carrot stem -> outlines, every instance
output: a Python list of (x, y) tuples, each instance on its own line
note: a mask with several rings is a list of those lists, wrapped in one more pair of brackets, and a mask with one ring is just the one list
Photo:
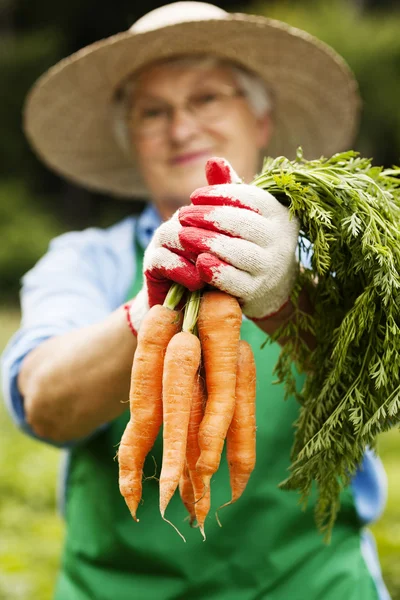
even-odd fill
[(197, 334), (196, 328), (199, 310), (201, 297), (201, 291), (195, 291), (190, 293), (187, 303), (186, 303), (182, 330), (192, 333)]
[(174, 283), (170, 288), (164, 301), (163, 306), (172, 310), (176, 308), (182, 298), (183, 294), (186, 292), (186, 288), (180, 284)]

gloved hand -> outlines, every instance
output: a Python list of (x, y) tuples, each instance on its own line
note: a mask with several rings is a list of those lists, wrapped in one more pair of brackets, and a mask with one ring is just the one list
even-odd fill
[(278, 202), (271, 194), (255, 186), (242, 183), (229, 163), (223, 159), (214, 158), (207, 162), (206, 171), (208, 186), (197, 189), (191, 196), (192, 205), (179, 209), (179, 221), (183, 227), (178, 233), (180, 243), (185, 250), (197, 255), (196, 265), (198, 273), (203, 281), (238, 298), (245, 316), (259, 321), (277, 312), (287, 302), (296, 277), (298, 266), (295, 253), (298, 241), (299, 224), (296, 218), (290, 218), (288, 209)]
[(162, 304), (173, 282), (179, 283), (191, 291), (199, 289), (205, 285), (195, 267), (196, 256), (183, 248), (179, 240), (179, 232), (182, 228), (178, 219), (177, 211), (169, 220), (165, 222), (156, 230), (152, 239), (144, 254), (143, 265), (144, 284), (141, 290), (133, 300), (125, 305), (128, 312), (128, 319), (133, 330), (136, 335), (139, 330), (141, 322), (148, 311), (154, 304)]

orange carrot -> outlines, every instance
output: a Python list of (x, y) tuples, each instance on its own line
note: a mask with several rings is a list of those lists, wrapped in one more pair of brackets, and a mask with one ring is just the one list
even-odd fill
[(196, 519), (204, 540), (206, 539), (204, 531), (204, 523), (207, 515), (210, 509), (210, 488), (204, 486), (203, 479), (196, 469), (196, 465), (200, 454), (200, 449), (198, 439), (199, 429), (204, 413), (206, 392), (203, 379), (199, 376), (196, 378), (189, 423), (187, 443), (186, 458), (193, 489), (195, 503), (194, 508)]
[(202, 477), (205, 487), (209, 486), (211, 477), (218, 469), (224, 442), (233, 416), (235, 404), (235, 394), (238, 351), (242, 314), (238, 301), (228, 294), (218, 291), (209, 291), (204, 294), (201, 301), (197, 326), (201, 343), (205, 368), (206, 384), (208, 397), (204, 416), (199, 431), (199, 444), (201, 452), (196, 468)]
[(179, 331), (181, 324), (181, 317), (180, 313), (160, 305), (155, 305), (150, 309), (142, 323), (138, 336), (137, 348), (134, 357), (131, 376), (130, 397), (130, 419), (122, 436), (118, 451), (119, 469), (119, 483), (120, 491), (126, 502), (135, 521), (137, 521), (136, 512), (142, 493), (142, 475), (144, 462), (155, 441), (162, 423), (162, 385), (163, 363), (166, 350), (171, 338)]
[(220, 507), (220, 509), (236, 501), (242, 494), (255, 467), (256, 451), (256, 430), (255, 409), (256, 387), (256, 367), (252, 348), (246, 341), (240, 340), (239, 345), (239, 353), (237, 369), (236, 392), (236, 400), (234, 414), (227, 435), (227, 459), (229, 468), (232, 497), (230, 501)]
[(172, 338), (168, 345), (164, 362), (162, 403), (163, 401), (163, 452), (162, 467), (160, 477), (160, 508), (161, 516), (166, 520), (164, 516), (166, 508), (178, 485), (184, 467), (189, 419), (195, 380), (200, 365), (201, 349), (199, 338), (195, 335), (187, 331), (181, 331)]
[(179, 490), (181, 499), (183, 503), (189, 514), (189, 522), (190, 526), (192, 526), (196, 518), (194, 506), (194, 502), (195, 502), (193, 486), (191, 480), (188, 468), (187, 463), (185, 463), (183, 471), (179, 481)]

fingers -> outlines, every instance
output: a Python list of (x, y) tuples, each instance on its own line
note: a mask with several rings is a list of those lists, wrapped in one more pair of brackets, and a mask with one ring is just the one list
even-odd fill
[(272, 218), (289, 211), (283, 206), (273, 196), (266, 191), (253, 185), (241, 184), (232, 184), (213, 185), (199, 188), (193, 192), (190, 198), (194, 205), (234, 206), (254, 211), (266, 217)]
[(177, 254), (195, 262), (196, 256), (190, 254), (181, 244), (179, 237), (179, 232), (183, 229), (178, 217), (178, 211), (176, 211), (172, 217), (158, 228), (155, 233), (152, 242), (152, 247), (156, 248), (161, 246), (170, 250)]
[(238, 298), (239, 302), (243, 303), (243, 299), (253, 294), (258, 284), (253, 275), (242, 271), (225, 262), (212, 254), (204, 253), (198, 256), (196, 265), (200, 276), (204, 282)]
[(163, 286), (166, 280), (169, 288), (172, 281), (182, 285), (192, 291), (202, 288), (204, 284), (197, 271), (195, 264), (189, 260), (163, 247), (153, 249), (149, 258), (144, 264), (144, 273), (148, 281), (149, 294), (151, 288), (155, 286), (163, 290)]
[(227, 183), (239, 183), (240, 179), (236, 172), (227, 160), (222, 158), (214, 157), (207, 161), (205, 169), (207, 181), (209, 185), (215, 185)]
[(158, 246), (163, 246), (172, 249), (183, 250), (180, 244), (179, 239), (179, 232), (182, 227), (179, 220), (178, 210), (170, 219), (162, 224), (155, 232), (153, 239), (153, 245), (157, 247)]
[(229, 236), (241, 238), (254, 243), (262, 247), (264, 247), (274, 239), (275, 231), (275, 225), (272, 221), (267, 219), (255, 212), (231, 206), (218, 207), (200, 205), (196, 206), (190, 205), (179, 210), (179, 217), (180, 223), (184, 226), (179, 232), (180, 244), (185, 247), (186, 251), (189, 251), (189, 247), (183, 242), (186, 234), (184, 232), (189, 226), (225, 234)]
[[(190, 251), (198, 255), (202, 253), (210, 253), (225, 262), (241, 270), (254, 274), (261, 272), (265, 269), (265, 259), (263, 249), (258, 245), (243, 239), (230, 237), (223, 234), (193, 227), (184, 227), (180, 234), (182, 245)], [(199, 262), (197, 257), (196, 265)]]

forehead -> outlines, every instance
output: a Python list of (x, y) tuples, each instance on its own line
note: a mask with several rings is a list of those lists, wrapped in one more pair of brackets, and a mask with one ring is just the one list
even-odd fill
[(235, 84), (235, 78), (232, 70), (229, 66), (221, 65), (213, 65), (203, 61), (186, 63), (183, 62), (159, 64), (148, 67), (145, 72), (140, 73), (135, 80), (135, 96), (140, 95), (153, 95), (160, 96), (174, 94), (176, 99), (177, 94), (193, 91), (201, 84), (230, 85)]

